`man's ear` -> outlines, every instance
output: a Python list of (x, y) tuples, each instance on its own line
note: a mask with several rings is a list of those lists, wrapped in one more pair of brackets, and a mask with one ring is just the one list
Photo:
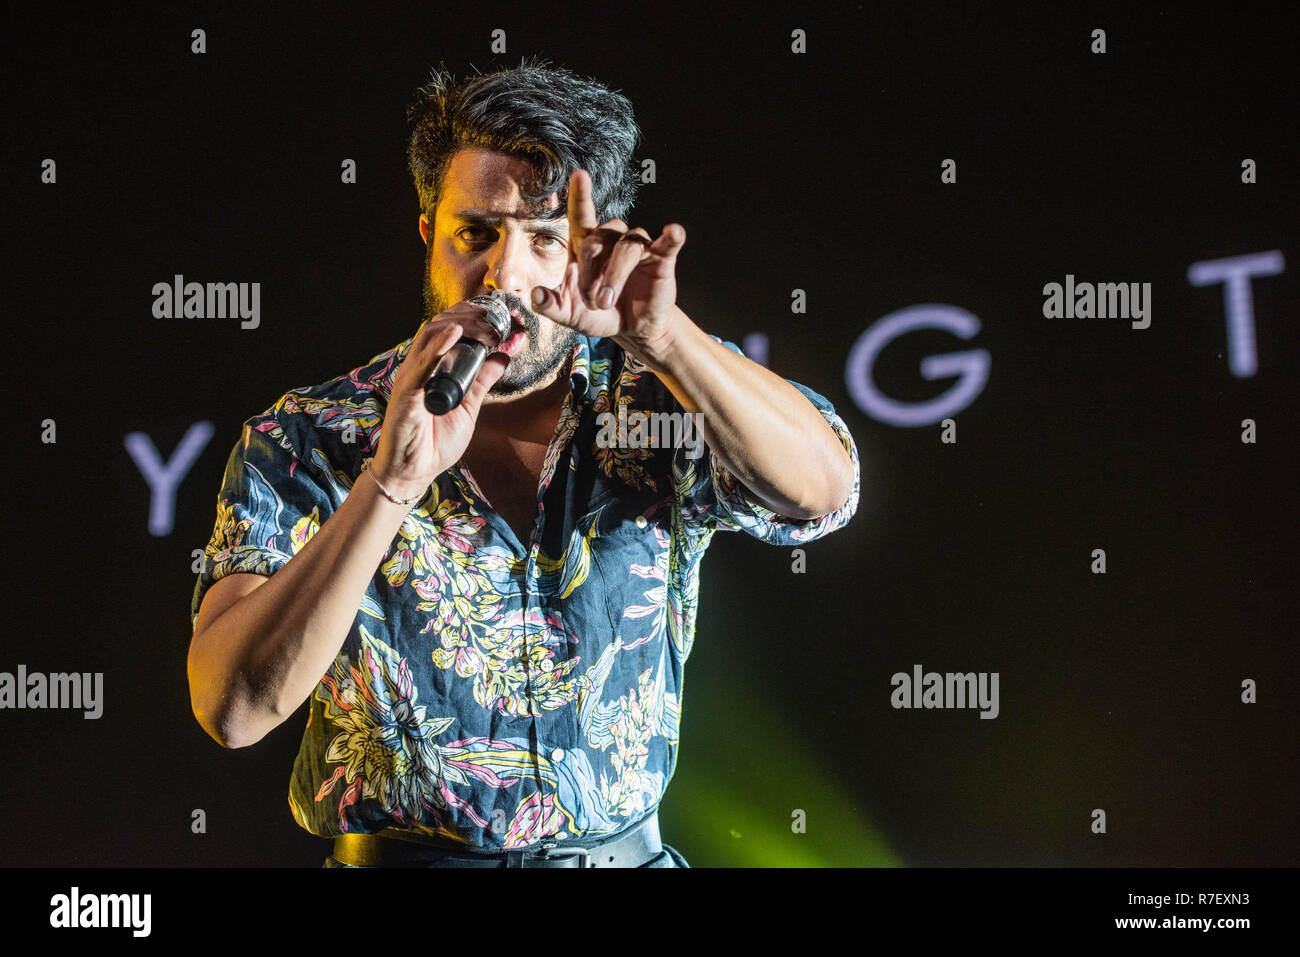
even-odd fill
[(428, 214), (422, 213), (419, 219), (419, 228), (422, 239), (427, 247), (428, 242), (428, 237), (429, 223), (427, 215)]

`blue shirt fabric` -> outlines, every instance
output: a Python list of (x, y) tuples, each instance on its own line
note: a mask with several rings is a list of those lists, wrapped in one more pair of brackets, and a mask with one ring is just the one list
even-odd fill
[[(483, 850), (524, 849), (544, 840), (603, 837), (628, 829), (656, 808), (677, 765), (684, 668), (694, 637), (701, 560), (715, 530), (739, 530), (773, 545), (798, 546), (843, 527), (855, 513), (859, 496), (859, 454), (847, 428), (825, 397), (791, 382), (821, 413), (854, 459), (853, 493), (838, 510), (811, 521), (789, 520), (756, 502), (702, 441), (653, 441), (656, 447), (636, 448), (635, 412), (684, 412), (679, 402), (652, 371), (607, 338), (579, 337), (569, 362), (570, 385), (540, 476), (537, 518), (529, 542), (521, 542), (459, 463), (442, 474), (408, 515), (377, 568), (333, 666), (315, 688), (290, 783), (289, 806), (298, 825), (321, 837), (398, 828)], [(320, 385), (294, 389), (245, 424), (226, 466), (215, 523), (192, 599), (192, 622), (210, 585), (232, 572), (272, 575), (292, 558), (341, 504), (377, 446), (394, 375), (411, 344), (410, 339), (368, 364)], [(622, 407), (629, 432), (617, 448), (599, 434)], [(736, 344), (710, 337), (743, 356)]]

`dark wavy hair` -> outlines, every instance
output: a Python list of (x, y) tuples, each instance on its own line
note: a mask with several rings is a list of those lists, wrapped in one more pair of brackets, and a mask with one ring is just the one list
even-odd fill
[[(484, 148), (526, 159), (535, 171), (534, 181), (524, 184), (524, 199), (541, 219), (554, 219), (566, 215), (568, 180), (578, 167), (589, 171), (598, 223), (616, 217), (625, 218), (635, 199), (640, 174), (631, 157), (641, 138), (630, 101), (618, 92), (534, 56), (520, 61), (520, 65), (457, 80), (441, 64), (432, 70), (429, 81), (418, 89), (405, 115), (413, 126), (407, 156), (422, 210), (433, 223), (447, 168), (456, 152), (465, 147)], [(556, 210), (546, 214), (540, 204), (553, 193), (560, 194)]]

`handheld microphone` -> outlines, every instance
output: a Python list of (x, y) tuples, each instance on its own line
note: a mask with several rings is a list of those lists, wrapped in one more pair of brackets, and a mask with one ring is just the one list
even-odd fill
[[(490, 353), (489, 347), (476, 339), (463, 334), (441, 359), (425, 387), (425, 406), (433, 415), (444, 415), (459, 405)], [(465, 301), (484, 307), (487, 311), (484, 317), (497, 339), (491, 350), (499, 347), (510, 335), (512, 322), (509, 309), (496, 290), (490, 295), (473, 297)]]

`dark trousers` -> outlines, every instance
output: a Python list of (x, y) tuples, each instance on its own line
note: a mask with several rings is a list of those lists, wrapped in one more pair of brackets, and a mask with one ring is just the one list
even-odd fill
[[(690, 866), (682, 855), (676, 849), (665, 843), (659, 855), (648, 862), (640, 866), (646, 868), (689, 868)], [(342, 868), (369, 869), (351, 865), (343, 864), (330, 855), (325, 860), (323, 868)]]

